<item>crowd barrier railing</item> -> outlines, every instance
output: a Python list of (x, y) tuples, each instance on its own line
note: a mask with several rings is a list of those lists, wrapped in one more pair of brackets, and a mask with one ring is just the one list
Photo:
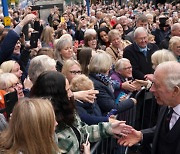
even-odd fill
[[(155, 100), (153, 94), (144, 88), (142, 88), (135, 96), (137, 103), (134, 107), (118, 115), (118, 120), (122, 120), (126, 121), (126, 124), (133, 126), (135, 129), (140, 130), (142, 129), (151, 127), (155, 125), (159, 108), (157, 105)], [(91, 149), (91, 154), (128, 154), (128, 149), (127, 147), (123, 147), (117, 144), (117, 140), (112, 137), (110, 137), (112, 138), (104, 139), (96, 143)]]

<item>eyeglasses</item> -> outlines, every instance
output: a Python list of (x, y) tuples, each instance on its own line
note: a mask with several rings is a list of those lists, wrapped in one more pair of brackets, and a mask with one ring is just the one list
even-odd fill
[(74, 75), (78, 74), (82, 74), (82, 71), (70, 71), (71, 74), (76, 74)]
[(132, 66), (128, 67), (122, 69), (124, 70), (128, 70), (132, 69)]

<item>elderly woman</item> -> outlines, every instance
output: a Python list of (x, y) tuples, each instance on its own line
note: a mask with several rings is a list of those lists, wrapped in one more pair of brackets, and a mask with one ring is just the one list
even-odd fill
[[(92, 58), (89, 65), (89, 76), (90, 78), (93, 82), (96, 90), (99, 90), (99, 94), (97, 96), (97, 102), (103, 114), (105, 114), (111, 110), (112, 109), (117, 109), (118, 111), (118, 113), (120, 113), (129, 109), (134, 106), (134, 102), (132, 99), (128, 99), (118, 103), (117, 105), (115, 102), (115, 98), (113, 93), (114, 91), (113, 85), (114, 85), (113, 81), (109, 79), (108, 75), (109, 71), (111, 68), (112, 64), (112, 60), (110, 56), (106, 53), (99, 53), (92, 57)], [(117, 82), (116, 84), (118, 84)]]
[(113, 73), (111, 75), (111, 79), (114, 80), (119, 81), (120, 85), (121, 83), (121, 88), (117, 90), (114, 91), (115, 98), (119, 97), (117, 96), (119, 95), (123, 95), (127, 94), (131, 91), (132, 93), (132, 91), (136, 91), (137, 89), (137, 88), (134, 84), (133, 86), (133, 82), (131, 81), (133, 77), (132, 76), (132, 67), (129, 60), (125, 58), (121, 58), (123, 59), (119, 59), (115, 64), (115, 69)]
[(111, 30), (108, 34), (108, 37), (111, 44), (110, 45), (107, 49), (106, 47), (106, 52), (111, 56), (113, 64), (115, 64), (115, 62), (119, 59), (123, 57), (123, 50), (127, 45), (124, 44), (121, 38), (121, 35), (119, 31), (115, 29)]
[(17, 76), (12, 73), (4, 73), (0, 75), (0, 88), (1, 90), (5, 90), (7, 92), (13, 92), (15, 89), (17, 92), (18, 98), (22, 98), (24, 97), (23, 88), (23, 87), (20, 81), (17, 77)]
[(66, 60), (71, 59), (75, 59), (75, 56), (73, 52), (73, 48), (72, 39), (71, 35), (67, 34), (63, 34), (65, 35), (61, 36), (56, 45), (55, 54), (56, 57), (58, 62), (59, 62), (58, 65), (63, 65)]
[(180, 62), (180, 37), (178, 36), (174, 36), (170, 39), (169, 44), (169, 50), (171, 50), (177, 58), (178, 62)]

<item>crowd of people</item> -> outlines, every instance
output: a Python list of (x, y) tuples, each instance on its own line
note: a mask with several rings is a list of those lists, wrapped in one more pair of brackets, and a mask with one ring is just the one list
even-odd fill
[[(11, 24), (9, 28), (4, 27), (2, 13), (0, 17), (0, 110), (0, 153), (37, 154), (63, 153), (72, 154), (90, 154), (90, 143), (98, 141), (103, 138), (114, 137), (118, 138), (118, 144), (126, 146), (131, 146), (141, 141), (147, 144), (153, 140), (152, 149), (153, 154), (161, 153), (166, 154), (172, 153), (176, 154), (180, 153), (179, 145), (180, 137), (179, 129), (180, 123), (180, 101), (179, 103), (180, 92), (180, 4), (168, 3), (154, 5), (151, 0), (149, 4), (141, 2), (133, 4), (130, 0), (128, 3), (120, 5), (118, 3), (109, 5), (97, 4), (90, 5), (90, 16), (88, 16), (86, 7), (77, 5), (65, 6), (64, 11), (61, 13), (57, 7), (52, 8), (47, 20), (42, 20), (37, 10), (33, 10), (29, 6), (25, 9), (9, 9), (9, 15), (11, 19)], [(153, 93), (160, 107), (159, 116), (157, 124), (154, 128), (143, 130), (136, 130), (120, 119), (115, 115), (120, 115), (136, 106), (138, 102), (133, 96), (143, 88)], [(7, 113), (6, 94), (17, 92), (18, 101), (16, 104), (10, 117)], [(165, 118), (168, 113), (168, 108), (173, 108), (172, 116), (176, 120), (170, 120), (170, 127), (166, 131), (166, 126)], [(15, 98), (8, 97), (11, 102)]]

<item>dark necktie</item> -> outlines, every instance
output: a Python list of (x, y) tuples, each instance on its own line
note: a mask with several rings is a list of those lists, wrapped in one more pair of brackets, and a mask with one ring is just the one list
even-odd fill
[(167, 133), (169, 130), (169, 125), (173, 112), (173, 108), (171, 106), (168, 110), (167, 115), (166, 113), (165, 126)]

